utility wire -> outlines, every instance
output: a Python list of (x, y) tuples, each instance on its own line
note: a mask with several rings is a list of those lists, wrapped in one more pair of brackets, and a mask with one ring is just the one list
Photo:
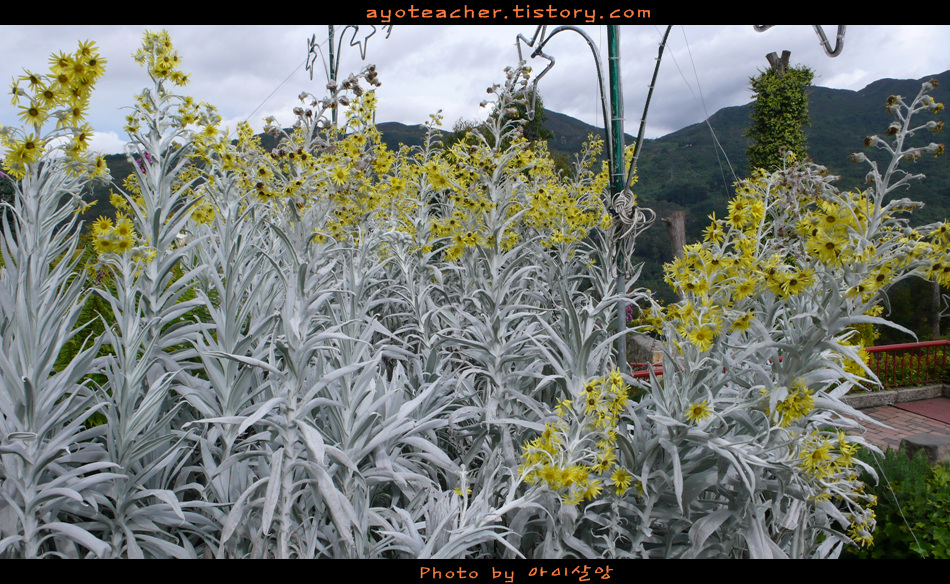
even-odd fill
[(253, 115), (265, 105), (284, 84), (291, 79), (307, 61), (309, 59), (305, 58), (260, 104), (244, 118), (245, 122), (249, 120), (252, 115)]
[[(681, 26), (681, 30), (694, 74), (706, 123), (716, 144), (722, 152), (735, 182), (737, 177), (725, 151), (722, 147), (709, 121), (709, 115), (706, 106), (698, 75), (685, 32), (685, 28)], [(716, 151), (717, 159), (722, 177), (723, 182), (727, 192), (727, 198), (729, 194), (729, 187), (726, 181), (718, 151)]]
[[(724, 171), (719, 154), (720, 150), (735, 181), (739, 181), (725, 151), (709, 121), (709, 116), (707, 111), (696, 71), (695, 63), (694, 63), (685, 34), (685, 30), (681, 25), (684, 41), (686, 44), (687, 50), (696, 79), (697, 86), (700, 92), (700, 98), (697, 98), (696, 94), (690, 84), (687, 80), (674, 55), (671, 53), (674, 64), (694, 99), (698, 102), (705, 118), (704, 122), (710, 130), (715, 145), (718, 149), (714, 149), (720, 169), (727, 197), (729, 196), (729, 186), (726, 182)], [(660, 34), (659, 29), (656, 33)]]

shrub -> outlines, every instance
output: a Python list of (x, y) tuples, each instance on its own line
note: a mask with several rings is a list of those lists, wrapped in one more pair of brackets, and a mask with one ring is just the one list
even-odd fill
[[(268, 121), (277, 146), (266, 152), (245, 123), (228, 136), (211, 106), (176, 93), (188, 81), (166, 32), (147, 32), (137, 55), (151, 83), (136, 99), (126, 127), (132, 175), (115, 194), (116, 220), (98, 219), (92, 229), (95, 268), (109, 277), (93, 282), (80, 264), (79, 238), (73, 207), (82, 183), (102, 168), (84, 153), (80, 119), (63, 156), (37, 153), (42, 114), (24, 113), (34, 132), (4, 129), (5, 171), (17, 178), (0, 271), (0, 557), (323, 557), (327, 558), (692, 557), (835, 557), (844, 546), (869, 539), (875, 521), (854, 456), (860, 416), (839, 399), (869, 375), (852, 343), (856, 324), (888, 324), (875, 311), (888, 282), (915, 274), (948, 279), (946, 229), (909, 230), (898, 214), (914, 205), (884, 198), (909, 180), (892, 166), (865, 192), (839, 192), (823, 168), (783, 153), (784, 168), (742, 182), (726, 219), (712, 222), (704, 240), (666, 270), (684, 300), (663, 309), (635, 285), (640, 269), (629, 264), (636, 230), (611, 214), (606, 168), (592, 166), (599, 142), (589, 143), (569, 177), (558, 172), (546, 149), (525, 140), (514, 110), (528, 83), (524, 64), (506, 69), (504, 82), (490, 88), (489, 121), (470, 140), (443, 147), (434, 118), (423, 146), (391, 152), (372, 123), (378, 78), (372, 66), (343, 80), (320, 99), (304, 92), (289, 132)], [(637, 382), (618, 371), (616, 309), (633, 301), (664, 340), (664, 377)], [(939, 146), (905, 147), (913, 113), (938, 110), (930, 83), (909, 104), (896, 97), (890, 105), (902, 120), (893, 145), (873, 137), (893, 161), (940, 151)], [(75, 57), (52, 58), (54, 81), (99, 62), (86, 42)], [(29, 79), (13, 95), (32, 102), (46, 78)], [(91, 293), (107, 307), (98, 322), (81, 313)], [(327, 113), (340, 105), (350, 107), (338, 126)], [(68, 91), (85, 92), (86, 76)]]
[(845, 558), (879, 558), (896, 559), (925, 558), (950, 559), (950, 463), (943, 463), (932, 466), (921, 451), (913, 458), (903, 449), (888, 449), (882, 457), (864, 450), (859, 454), (860, 458), (876, 470), (878, 480), (866, 472), (861, 478), (867, 485), (867, 492), (877, 500), (875, 511), (878, 526), (874, 533), (873, 542), (858, 548), (850, 548), (841, 556)]

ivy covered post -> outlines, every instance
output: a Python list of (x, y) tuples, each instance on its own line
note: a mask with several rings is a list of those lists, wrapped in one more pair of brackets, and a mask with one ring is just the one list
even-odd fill
[(775, 66), (750, 79), (751, 87), (755, 95), (751, 114), (752, 122), (746, 136), (752, 140), (747, 150), (749, 170), (760, 168), (773, 171), (781, 167), (782, 155), (779, 149), (784, 148), (793, 152), (802, 160), (806, 157), (806, 139), (802, 128), (809, 124), (807, 88), (815, 77), (813, 71), (807, 67), (787, 67), (787, 56), (783, 54), (786, 66)]

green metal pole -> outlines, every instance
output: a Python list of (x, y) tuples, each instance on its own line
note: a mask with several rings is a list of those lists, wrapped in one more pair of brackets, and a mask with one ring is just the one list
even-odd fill
[[(330, 83), (335, 85), (336, 81), (336, 75), (334, 53), (334, 25), (328, 25), (329, 53), (329, 61)], [(333, 125), (337, 126), (337, 108), (335, 104), (332, 111), (332, 117)]]
[[(625, 188), (624, 171), (624, 160), (623, 104), (622, 97), (619, 40), (619, 27), (611, 24), (607, 27), (608, 39), (608, 64), (611, 116), (609, 133), (612, 146), (613, 160), (610, 161), (610, 200)], [(624, 302), (618, 302), (616, 328), (620, 334), (617, 340), (618, 362), (621, 372), (625, 373), (629, 372), (629, 364), (627, 360), (626, 311)], [(625, 267), (622, 254), (618, 253), (617, 262), (618, 273), (617, 278), (617, 293), (623, 296), (626, 292)]]

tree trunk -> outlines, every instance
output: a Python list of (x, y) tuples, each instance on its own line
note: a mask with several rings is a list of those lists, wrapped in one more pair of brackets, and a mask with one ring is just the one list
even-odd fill
[(681, 210), (675, 210), (670, 213), (670, 216), (661, 219), (666, 226), (670, 237), (674, 256), (677, 258), (683, 257), (685, 245), (685, 211)]
[(775, 70), (780, 77), (784, 75), (789, 65), (790, 51), (784, 50), (780, 60), (774, 51), (766, 56), (772, 70)]

